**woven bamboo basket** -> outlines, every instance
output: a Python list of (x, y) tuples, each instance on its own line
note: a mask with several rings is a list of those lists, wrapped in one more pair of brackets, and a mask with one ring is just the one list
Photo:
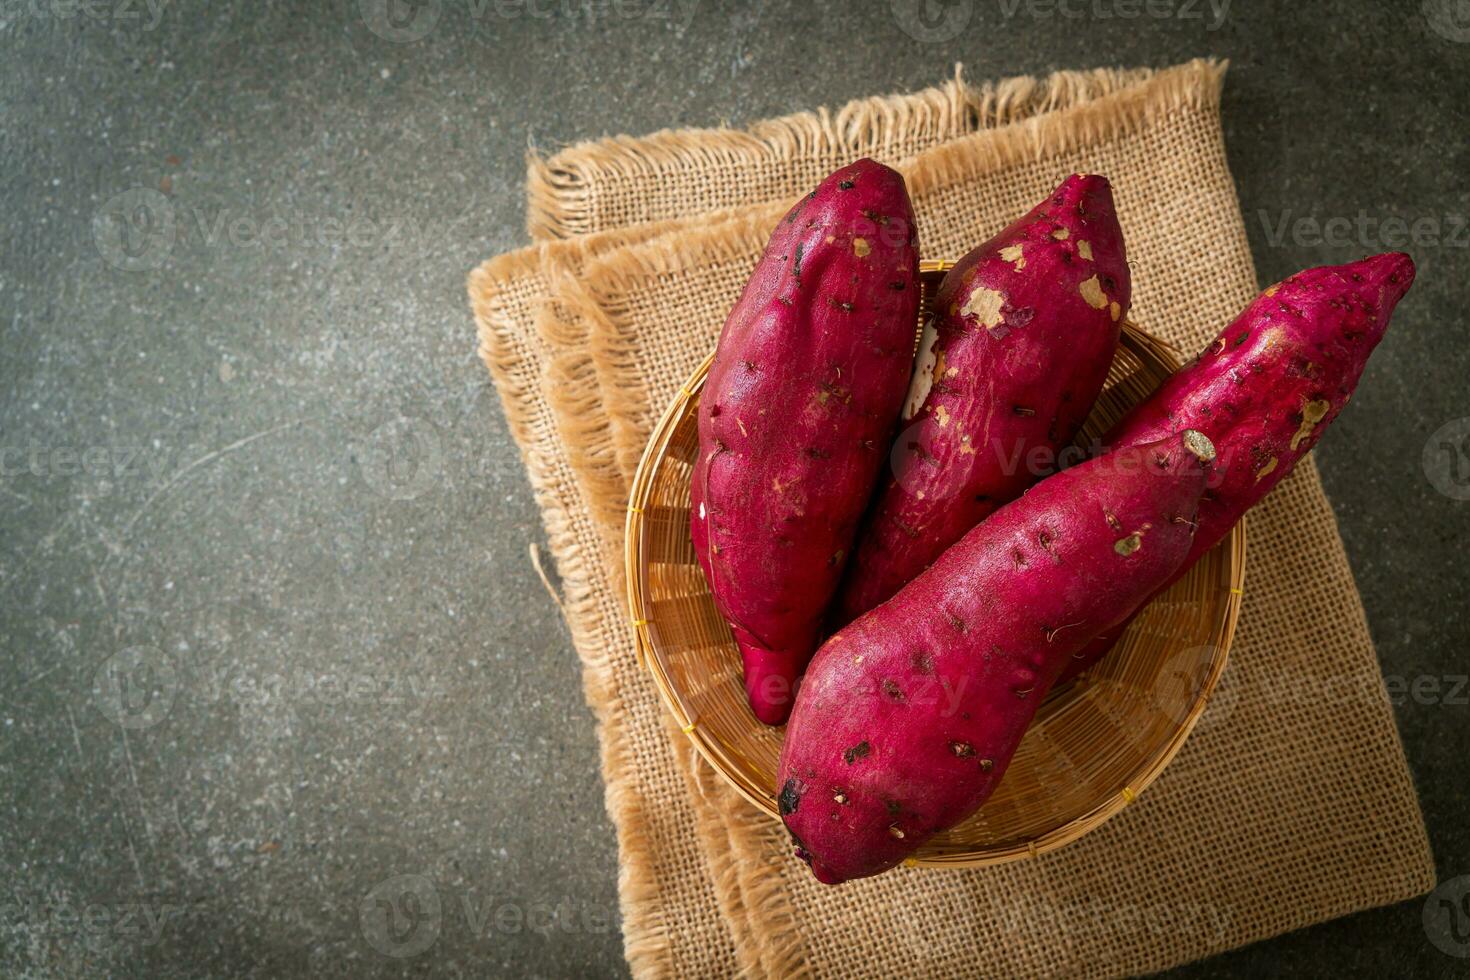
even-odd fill
[[(1052, 692), (1042, 704), (1001, 785), (977, 815), (929, 841), (910, 863), (930, 867), (983, 866), (1045, 853), (1077, 839), (1118, 813), (1152, 783), (1178, 752), (1206, 706), (1224, 668), (1240, 608), (1245, 554), (1244, 523), (1143, 611), (1107, 658), (1075, 681)], [(633, 482), (626, 528), (626, 580), (639, 657), (680, 726), (706, 760), (750, 802), (777, 820), (777, 763), (785, 730), (758, 723), (746, 703), (739, 654), (695, 557), (689, 531), (690, 475), (698, 449), (696, 408), (713, 353), (695, 371), (655, 428)], [(1168, 346), (1127, 322), (1103, 392), (1077, 441), (1088, 445), (1178, 368), (1180, 362)], [(925, 262), (921, 268), (924, 300), (920, 325), (948, 262)]]

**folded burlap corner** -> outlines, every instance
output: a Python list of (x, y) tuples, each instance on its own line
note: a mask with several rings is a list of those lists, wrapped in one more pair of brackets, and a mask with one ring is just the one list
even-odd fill
[[(529, 224), (536, 237), (569, 236), (487, 262), (470, 279), (483, 350), (537, 494), (566, 595), (566, 611), (600, 733), (608, 807), (619, 837), (626, 951), (636, 974), (973, 975), (977, 973), (1117, 975), (1155, 970), (1349, 912), (1417, 896), (1433, 886), (1433, 865), (1418, 804), (1382, 685), (1356, 589), (1314, 467), (1307, 462), (1251, 516), (1246, 600), (1225, 684), (1185, 749), (1146, 795), (1109, 824), (1056, 854), (997, 868), (959, 872), (907, 869), (833, 889), (816, 885), (793, 859), (779, 827), (745, 803), (692, 754), (635, 661), (622, 590), (622, 525), (628, 482), (654, 419), (715, 340), (724, 316), (786, 202), (830, 170), (861, 154), (900, 164), (910, 182), (926, 256), (958, 257), (1075, 170), (1105, 171), (1113, 179), (1135, 279), (1134, 318), (1184, 351), (1196, 349), (1257, 291), (1220, 132), (1217, 106), (1224, 66), (1197, 62), (1164, 71), (1095, 71), (969, 87), (960, 78), (933, 90), (774, 120), (743, 131), (687, 131), (585, 144), (531, 164)], [(1299, 692), (1346, 687), (1365, 692), (1360, 702), (1277, 696), (1283, 677)]]

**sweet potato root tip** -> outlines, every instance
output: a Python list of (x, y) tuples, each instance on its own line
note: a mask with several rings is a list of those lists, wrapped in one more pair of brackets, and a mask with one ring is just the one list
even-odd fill
[[(1414, 262), (1404, 253), (1385, 253), (1345, 265), (1306, 269), (1268, 288), (1208, 345), (1200, 357), (1169, 379), (1154, 395), (1136, 407), (1102, 439), (1116, 451), (1191, 428), (1210, 440), (1215, 452), (1207, 505), (1199, 515), (1190, 554), (1179, 575), (1223, 539), (1244, 513), (1269, 493), (1316, 443), (1352, 395), (1369, 357), (1386, 332), (1395, 308), (1415, 280)], [(1061, 680), (1070, 680), (1109, 653), (1127, 623), (1103, 633), (1074, 659)]]

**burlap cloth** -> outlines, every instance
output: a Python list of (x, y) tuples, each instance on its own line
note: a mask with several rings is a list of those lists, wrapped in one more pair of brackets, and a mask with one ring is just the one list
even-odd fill
[(635, 656), (622, 589), (622, 531), (627, 488), (652, 422), (715, 340), (725, 314), (785, 204), (838, 165), (864, 154), (900, 165), (909, 179), (927, 257), (957, 257), (1033, 204), (1069, 171), (1100, 171), (1111, 176), (1134, 267), (1134, 319), (1186, 352), (1196, 350), (1258, 290), (1218, 123), (1223, 64), (1197, 62), (1162, 71), (1096, 71), (970, 87), (959, 77), (940, 88), (766, 122), (745, 131), (684, 131), (588, 143), (531, 163), (529, 228), (541, 244), (488, 261), (470, 276), (481, 346), (537, 495), (565, 595), (565, 611), (599, 727), (607, 806), (618, 836), (625, 951), (636, 975), (872, 976), (1117, 975), (1156, 970), (1360, 909), (1408, 899), (1432, 889), (1435, 876), (1424, 825), (1335, 521), (1310, 460), (1251, 514), (1245, 605), (1225, 682), (1184, 749), (1148, 793), (1102, 828), (1050, 856), (977, 871), (904, 869), (832, 889), (818, 885), (795, 859), (779, 827), (729, 790), (674, 727)]

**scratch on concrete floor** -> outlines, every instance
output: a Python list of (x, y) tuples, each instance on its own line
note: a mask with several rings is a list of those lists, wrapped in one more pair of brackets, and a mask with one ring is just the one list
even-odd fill
[(288, 429), (302, 425), (316, 419), (304, 419), (288, 422), (243, 438), (219, 449), (210, 452), (183, 467), (167, 480), (164, 485), (152, 494), (127, 522), (123, 530), (123, 537), (127, 536), (137, 521), (152, 504), (193, 471), (241, 449), (259, 440)]
[(40, 542), (40, 546), (30, 549), (25, 560), (20, 566), (9, 573), (9, 578), (14, 579), (27, 570), (39, 556), (53, 548), (57, 539), (74, 525), (78, 517), (78, 512), (73, 510), (67, 513), (58, 526), (46, 534)]
[(79, 757), (79, 761), (85, 766), (85, 759), (80, 741), (79, 732), (74, 715), (69, 705), (65, 709), (67, 713), (74, 742)]
[(24, 688), (36, 683), (58, 670), (63, 664), (60, 661), (49, 668), (20, 682), (17, 686), (17, 690)]
[(136, 852), (130, 827), (125, 813), (120, 810), (119, 815), (123, 823), (129, 852), (140, 890), (146, 892), (147, 888), (145, 879), (141, 869), (141, 865)]
[(176, 796), (172, 802), (172, 810), (175, 823), (184, 841), (190, 841), (190, 836), (184, 826), (179, 811), (179, 804)]
[(124, 748), (131, 784), (150, 846), (155, 846), (155, 841), (153, 833), (141, 795), (126, 728), (124, 726), (121, 730)]

